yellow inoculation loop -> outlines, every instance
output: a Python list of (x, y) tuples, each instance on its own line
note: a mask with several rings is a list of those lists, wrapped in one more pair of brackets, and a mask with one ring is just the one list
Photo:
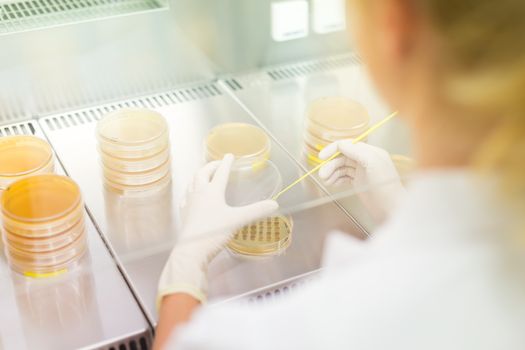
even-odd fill
[[(288, 186), (282, 190), (273, 197), (273, 200), (277, 200), (279, 197), (310, 176), (319, 170), (323, 166), (332, 160), (336, 158), (342, 154), (339, 152), (337, 152), (327, 159), (323, 161), (308, 172), (296, 180)], [(399, 113), (396, 111), (391, 114), (382, 120), (371, 127), (361, 135), (351, 141), (355, 144), (365, 139), (373, 132), (378, 129), (396, 116)]]
[(67, 272), (69, 270), (66, 268), (52, 272), (46, 273), (41, 273), (29, 271), (23, 272), (24, 276), (34, 278), (45, 278), (57, 276), (63, 274)]

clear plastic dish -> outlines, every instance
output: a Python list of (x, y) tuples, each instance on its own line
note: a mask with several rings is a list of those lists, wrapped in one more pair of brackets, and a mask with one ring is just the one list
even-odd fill
[(3, 217), (3, 224), (4, 228), (14, 234), (28, 238), (45, 238), (54, 236), (70, 229), (78, 223), (84, 216), (83, 208), (83, 204), (81, 201), (74, 210), (62, 217), (45, 222), (23, 222), (18, 220), (14, 220), (6, 216)]
[(105, 179), (112, 183), (119, 184), (123, 186), (142, 186), (154, 183), (165, 177), (166, 175), (170, 173), (171, 166), (171, 162), (169, 158), (166, 162), (157, 168), (142, 172), (121, 172), (112, 170), (108, 168), (103, 167), (103, 172)]
[[(16, 255), (13, 255), (6, 249), (7, 260), (11, 268), (15, 271), (28, 277), (37, 278), (42, 278), (51, 277), (68, 272), (69, 270), (78, 265), (79, 261), (84, 255), (87, 250), (87, 246), (84, 239), (83, 243), (79, 245), (77, 249), (61, 256), (54, 260), (48, 258), (41, 260), (37, 258), (32, 260), (20, 259)], [(53, 261), (51, 264), (47, 265), (43, 264), (44, 260), (48, 262)], [(69, 255), (69, 260), (62, 260)]]
[(79, 255), (80, 252), (84, 250), (86, 245), (86, 235), (81, 233), (76, 240), (65, 246), (59, 249), (42, 252), (32, 252), (21, 250), (12, 246), (6, 245), (6, 251), (8, 258), (13, 259), (28, 266), (38, 266), (36, 267), (59, 265), (64, 263)]
[(32, 277), (45, 277), (64, 270), (81, 256), (86, 249), (86, 235), (84, 227), (82, 198), (78, 186), (70, 179), (64, 176), (54, 175), (35, 175), (13, 182), (4, 192), (1, 200), (2, 206), (2, 218), (5, 248), (6, 255), (10, 265), (14, 270)]
[(264, 163), (269, 157), (271, 148), (271, 143), (269, 137), (263, 130), (256, 126), (250, 124), (240, 123), (229, 123), (222, 124), (212, 129), (209, 133), (205, 141), (206, 151), (206, 158), (208, 161), (221, 160), (225, 154), (232, 153), (236, 158), (239, 163), (245, 163), (252, 166), (256, 166), (260, 163)]
[(49, 237), (41, 238), (30, 238), (17, 235), (5, 229), (4, 232), (5, 245), (28, 252), (45, 252), (60, 249), (75, 241), (80, 235), (84, 234), (85, 227), (84, 226), (84, 220), (82, 219), (77, 222), (77, 224), (66, 231)]
[(362, 105), (355, 101), (342, 97), (323, 97), (312, 102), (308, 110), (306, 128), (307, 132), (321, 139), (331, 142), (347, 138), (357, 137), (367, 130), (370, 120), (368, 112)]
[(232, 239), (227, 245), (231, 252), (242, 255), (255, 256), (262, 256), (279, 255), (287, 249), (291, 243), (292, 239), (293, 223), (291, 218), (280, 216), (274, 216), (256, 222), (250, 225), (244, 227), (235, 233)]
[(34, 136), (19, 135), (0, 138), (0, 188), (5, 188), (11, 183), (25, 176), (44, 173), (52, 173), (54, 170), (54, 160), (51, 146), (46, 141)]
[(241, 206), (250, 204), (255, 202), (272, 198), (282, 187), (282, 178), (278, 169), (274, 163), (268, 160), (256, 168), (240, 164), (236, 161), (232, 169), (226, 191), (226, 200), (229, 205), (236, 206)]
[(168, 172), (165, 176), (154, 182), (142, 185), (124, 185), (111, 181), (110, 179), (104, 178), (104, 184), (107, 190), (114, 193), (121, 195), (140, 196), (144, 194), (145, 192), (149, 193), (162, 190), (171, 182), (171, 172)]
[(130, 159), (150, 157), (159, 153), (169, 145), (169, 141), (168, 124), (162, 115), (154, 111), (146, 109), (123, 109), (110, 113), (98, 122), (96, 132), (100, 150), (109, 155), (117, 158)]
[(158, 153), (144, 158), (137, 158), (131, 159), (117, 158), (105, 153), (106, 152), (100, 151), (99, 153), (104, 167), (119, 172), (129, 173), (136, 172), (145, 172), (159, 167), (167, 161), (170, 157), (170, 149), (168, 145)]
[(23, 222), (48, 222), (63, 217), (69, 213), (73, 212), (81, 201), (80, 189), (76, 183), (66, 176), (56, 175), (38, 175), (22, 179), (10, 185), (8, 189), (3, 193), (2, 200), (2, 212), (6, 217)]

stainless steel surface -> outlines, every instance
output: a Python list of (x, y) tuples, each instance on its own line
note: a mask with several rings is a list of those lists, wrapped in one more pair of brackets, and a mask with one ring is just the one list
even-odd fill
[[(132, 288), (138, 297), (152, 323), (156, 323), (155, 296), (158, 278), (180, 226), (178, 209), (186, 188), (194, 173), (204, 162), (203, 140), (211, 128), (221, 123), (237, 121), (256, 124), (250, 115), (213, 83), (189, 88), (196, 91), (213, 91), (213, 94), (194, 94), (195, 99), (182, 100), (174, 97), (181, 96), (181, 91), (173, 91), (135, 101), (125, 101), (117, 105), (102, 106), (93, 110), (86, 110), (43, 118), (40, 122), (54, 147), (67, 172), (82, 188), (87, 206), (99, 228), (115, 253)], [(162, 191), (142, 198), (125, 198), (104, 190), (102, 182), (94, 130), (98, 119), (106, 112), (122, 106), (142, 105), (144, 100), (153, 101), (149, 106), (160, 112), (167, 118), (170, 129), (172, 164), (172, 184)], [(246, 259), (235, 257), (224, 251), (215, 259), (210, 267), (210, 297), (216, 300), (238, 295), (318, 269), (320, 264), (324, 238), (331, 230), (340, 229), (363, 239), (364, 233), (332, 202), (293, 213), (294, 228), (292, 244), (285, 254), (274, 258), (258, 259)], [(326, 195), (311, 181), (305, 181), (302, 186), (298, 186), (280, 201), (282, 208), (291, 208)], [(285, 183), (290, 182), (303, 172), (282, 148), (273, 141), (271, 159), (279, 169)]]
[[(133, 13), (129, 15), (74, 23), (35, 30), (0, 35), (0, 45), (3, 53), (0, 58), (0, 125), (11, 122), (92, 106), (166, 90), (185, 83), (207, 79), (212, 79), (215, 75), (208, 59), (185, 38), (178, 29), (171, 10)], [(65, 19), (75, 15), (75, 11), (65, 11), (59, 17)], [(41, 1), (41, 3), (56, 4), (67, 0)], [(88, 0), (92, 3), (108, 0)], [(72, 0), (68, 3), (82, 3)], [(142, 0), (147, 3), (155, 0)]]
[(312, 282), (318, 280), (321, 276), (321, 270), (316, 270), (290, 278), (286, 280), (249, 292), (221, 302), (221, 303), (234, 302), (232, 301), (243, 303), (270, 303), (285, 297), (291, 297), (297, 291), (308, 285)]
[[(276, 139), (304, 169), (310, 169), (303, 153), (304, 120), (308, 106), (314, 99), (325, 96), (344, 96), (359, 101), (368, 109), (372, 123), (377, 122), (392, 112), (379, 100), (358, 58), (352, 54), (339, 57), (305, 62), (268, 68), (263, 71), (223, 79), (222, 83), (255, 118), (274, 135)], [(410, 155), (409, 134), (403, 123), (397, 118), (368, 137), (368, 143), (384, 148), (392, 154)], [(376, 223), (355, 195), (338, 200), (349, 213), (368, 231), (372, 231)], [(332, 193), (338, 193), (348, 189), (326, 188)]]
[(114, 16), (153, 10), (157, 10), (163, 8), (167, 8), (167, 2), (163, 0), (57, 0), (52, 1), (24, 0), (14, 0), (10, 1), (2, 0), (0, 3), (0, 34), (2, 34), (42, 28), (95, 19), (107, 18)]
[[(3, 253), (0, 257), (0, 343), (2, 349), (52, 349), (103, 348), (111, 346), (127, 345), (131, 342), (148, 344), (151, 339), (151, 330), (145, 318), (98, 233), (86, 214), (86, 226), (88, 237), (88, 252), (82, 259), (80, 265), (65, 274), (54, 277), (35, 279), (27, 278), (10, 270)], [(0, 131), (3, 135), (16, 134), (32, 134), (45, 138), (38, 124), (34, 120), (19, 124), (0, 127)], [(62, 172), (59, 164), (56, 172)]]
[[(304, 5), (309, 6), (305, 17), (307, 34), (303, 37), (282, 41), (275, 41), (272, 34), (275, 21), (273, 7), (280, 2), (286, 6), (285, 1), (277, 0), (225, 0), (221, 1), (211, 0), (176, 0), (171, 2), (170, 6), (178, 24), (183, 31), (210, 59), (219, 73), (243, 72), (249, 70), (260, 69), (265, 66), (287, 62), (292, 62), (310, 57), (312, 58), (338, 54), (351, 50), (351, 45), (349, 25), (329, 32), (319, 33), (314, 30), (314, 18), (317, 12), (313, 3), (322, 3), (326, 7), (330, 5), (327, 0), (304, 1)], [(290, 22), (294, 20), (298, 12), (291, 8), (284, 17)], [(344, 18), (345, 10), (341, 9)]]

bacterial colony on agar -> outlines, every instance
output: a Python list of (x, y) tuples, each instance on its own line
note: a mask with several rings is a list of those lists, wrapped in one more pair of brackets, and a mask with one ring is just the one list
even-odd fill
[(168, 125), (163, 116), (157, 112), (145, 109), (121, 109), (105, 116), (97, 125), (97, 136), (105, 186), (120, 194), (135, 194), (162, 188), (171, 182), (171, 171), (170, 148)]
[[(241, 123), (230, 123), (220, 125), (211, 130), (205, 141), (206, 149), (205, 157), (209, 161), (222, 159), (226, 153), (232, 153), (236, 159), (226, 191), (226, 197), (228, 204), (236, 206), (246, 205), (258, 201), (272, 198), (282, 187), (282, 181), (279, 170), (270, 159), (271, 141), (267, 134), (261, 129), (253, 125)], [(268, 256), (280, 254), (290, 245), (292, 234), (292, 219), (284, 216), (276, 216), (263, 219), (246, 226), (237, 231), (227, 246), (233, 254), (252, 256)]]

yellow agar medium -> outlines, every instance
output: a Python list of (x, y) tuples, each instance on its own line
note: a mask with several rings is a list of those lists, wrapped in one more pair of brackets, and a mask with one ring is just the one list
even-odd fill
[(47, 273), (41, 273), (28, 271), (23, 273), (25, 277), (40, 278), (45, 278), (57, 276), (67, 272), (68, 270), (67, 268), (56, 271)]
[[(285, 188), (275, 195), (272, 199), (276, 200), (285, 193), (301, 182), (305, 179), (313, 174), (317, 171), (323, 166), (332, 160), (336, 158), (342, 154), (339, 152), (337, 152), (324, 161), (302, 176)], [(367, 138), (370, 134), (378, 129), (395, 117), (399, 113), (396, 111), (391, 114), (379, 122), (375, 124), (362, 134), (356, 138), (351, 141), (355, 144)]]

